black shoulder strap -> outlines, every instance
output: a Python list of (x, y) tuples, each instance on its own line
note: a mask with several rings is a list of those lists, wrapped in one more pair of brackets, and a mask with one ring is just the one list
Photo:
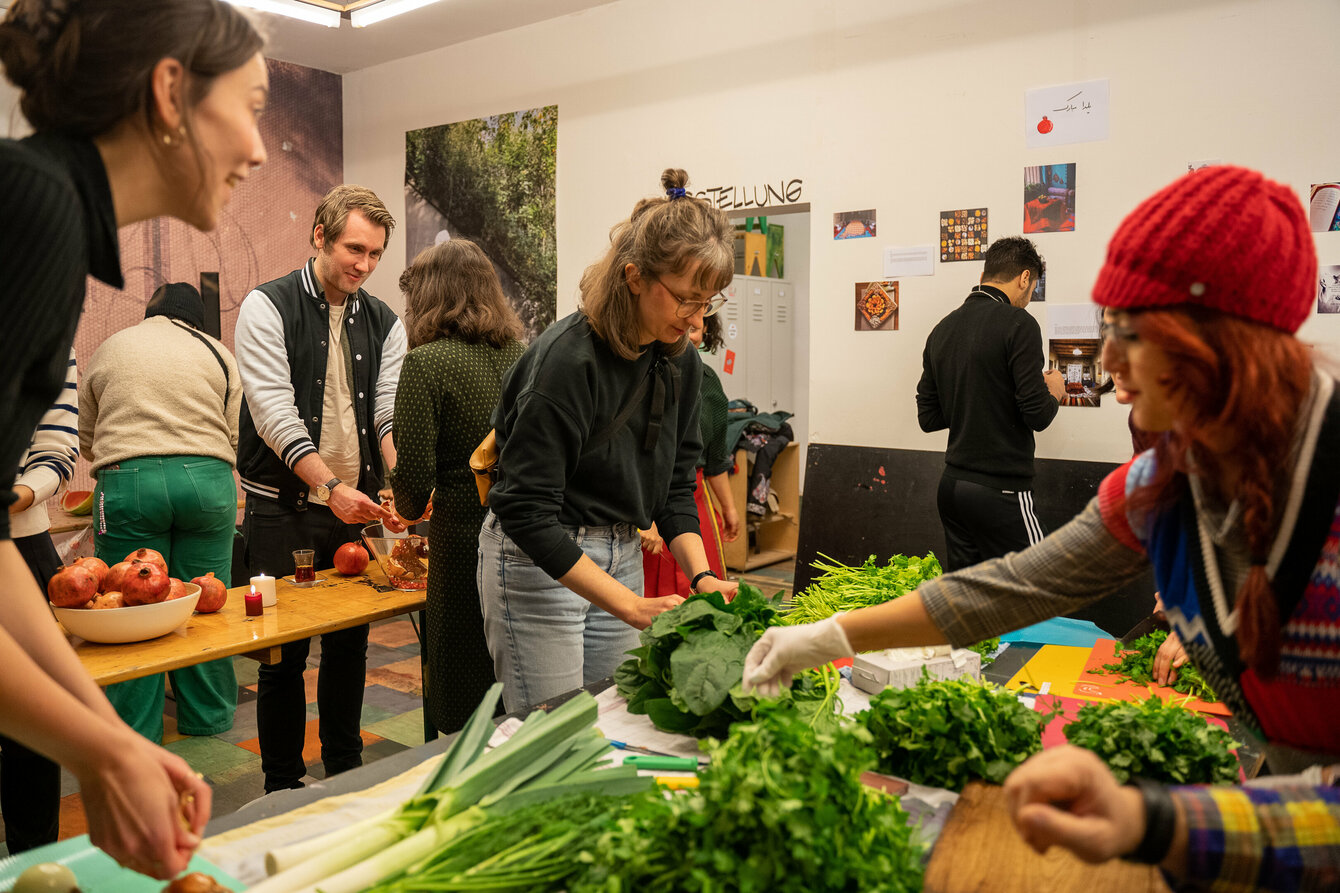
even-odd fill
[(204, 344), (217, 361), (225, 377), (225, 385), (224, 406), (226, 412), (230, 396), (230, 377), (227, 365), (218, 351), (209, 340), (193, 328), (180, 322), (175, 319), (169, 318), (173, 324), (192, 335)]
[(582, 453), (585, 454), (593, 452), (601, 447), (619, 431), (626, 423), (639, 404), (646, 393), (652, 378), (656, 371), (654, 364), (643, 377), (616, 417), (601, 431), (584, 446)]

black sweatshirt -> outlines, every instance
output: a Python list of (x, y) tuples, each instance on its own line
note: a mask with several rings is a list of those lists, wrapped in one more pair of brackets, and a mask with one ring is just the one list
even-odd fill
[[(691, 348), (667, 358), (658, 342), (648, 346), (636, 361), (624, 360), (594, 333), (585, 315), (579, 311), (553, 324), (535, 340), (504, 378), (502, 396), (492, 418), (500, 452), (501, 480), (490, 490), (489, 503), (504, 531), (530, 559), (556, 580), (568, 572), (583, 554), (564, 526), (602, 527), (625, 522), (645, 529), (654, 521), (667, 544), (682, 533), (700, 533), (694, 497), (695, 469), (703, 448), (698, 426), (702, 362)], [(623, 427), (599, 447), (584, 454), (585, 445), (610, 425), (643, 379), (652, 375), (650, 385)], [(649, 451), (643, 446), (658, 396), (665, 406), (660, 428)]]
[(1029, 490), (1034, 474), (1034, 431), (1044, 430), (1056, 416), (1060, 404), (1048, 391), (1043, 375), (1044, 358), (1039, 323), (1025, 310), (1011, 306), (1003, 292), (990, 286), (979, 286), (961, 305), (942, 320), (928, 337), (923, 357), (923, 374), (917, 389), (918, 420), (923, 431), (950, 430), (945, 460), (947, 476), (996, 488), (1011, 490)]

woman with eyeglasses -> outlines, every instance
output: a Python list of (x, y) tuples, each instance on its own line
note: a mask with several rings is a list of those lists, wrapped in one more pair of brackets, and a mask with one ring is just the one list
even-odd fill
[(737, 585), (721, 580), (708, 568), (692, 491), (702, 445), (698, 427), (701, 362), (688, 345), (688, 331), (725, 303), (719, 293), (734, 277), (733, 229), (725, 216), (706, 201), (686, 194), (686, 172), (670, 168), (661, 175), (664, 196), (638, 201), (629, 218), (612, 227), (608, 251), (582, 275), (580, 308), (542, 333), (507, 373), (494, 418), (501, 478), (493, 487), (479, 539), (478, 582), (487, 640), (507, 711), (518, 711), (612, 674), (653, 618), (683, 601), (683, 597), (642, 598), (643, 571), (638, 530), (655, 523), (696, 592), (719, 591), (732, 598)]
[(1093, 302), (1115, 312), (1103, 348), (1103, 368), (1121, 377), (1137, 428), (1157, 435), (1156, 445), (1109, 474), (1084, 512), (1033, 547), (929, 581), (901, 599), (813, 624), (769, 629), (746, 658), (745, 685), (769, 693), (802, 669), (865, 650), (949, 642), (960, 646), (1070, 612), (1118, 590), (1152, 567), (1169, 621), (1194, 665), (1232, 711), (1240, 729), (1263, 748), (1272, 774), (1307, 774), (1272, 788), (1121, 786), (1093, 754), (1074, 748), (1047, 749), (1014, 772), (1005, 784), (1016, 826), (1039, 852), (1058, 844), (1095, 863), (1115, 856), (1158, 865), (1200, 889), (1334, 890), (1340, 873), (1340, 787), (1313, 787), (1340, 756), (1340, 593), (1336, 584), (1340, 552), (1340, 394), (1333, 366), (1294, 335), (1315, 307), (1316, 251), (1305, 211), (1293, 190), (1242, 167), (1214, 166), (1183, 177), (1145, 201), (1116, 229), (1093, 291)]

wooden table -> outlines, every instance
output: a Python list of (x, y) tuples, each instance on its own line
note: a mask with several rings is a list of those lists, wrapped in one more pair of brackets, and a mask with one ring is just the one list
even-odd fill
[(279, 659), (279, 645), (401, 614), (421, 610), (425, 605), (425, 591), (404, 592), (388, 588), (386, 579), (374, 561), (363, 575), (345, 578), (329, 570), (317, 572), (327, 581), (309, 588), (299, 588), (281, 578), (277, 582), (277, 604), (255, 617), (246, 617), (243, 599), (250, 585), (230, 588), (226, 605), (214, 614), (193, 614), (186, 624), (165, 636), (143, 642), (108, 645), (70, 639), (85, 668), (99, 685), (103, 686), (244, 653), (268, 664)]
[(969, 890), (979, 893), (1033, 893), (1037, 891), (1080, 891), (1084, 893), (1169, 893), (1169, 889), (1156, 868), (1114, 860), (1100, 865), (1091, 865), (1055, 846), (1044, 855), (1035, 854), (1015, 829), (1007, 808), (1003, 788), (976, 782), (967, 785), (935, 844), (925, 878), (925, 893), (957, 893)]

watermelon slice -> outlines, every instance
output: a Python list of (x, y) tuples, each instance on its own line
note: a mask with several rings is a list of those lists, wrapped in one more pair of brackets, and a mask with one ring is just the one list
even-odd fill
[(67, 490), (61, 498), (61, 507), (71, 515), (91, 515), (93, 504), (93, 492), (85, 490)]

